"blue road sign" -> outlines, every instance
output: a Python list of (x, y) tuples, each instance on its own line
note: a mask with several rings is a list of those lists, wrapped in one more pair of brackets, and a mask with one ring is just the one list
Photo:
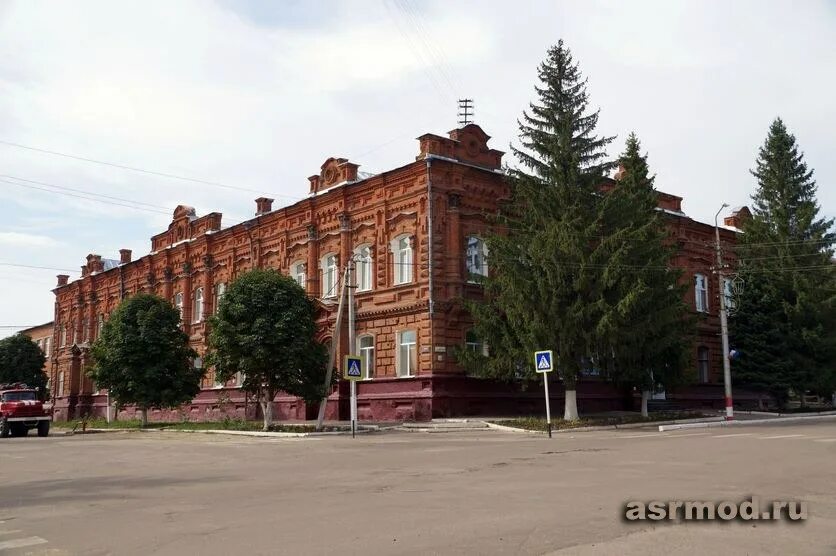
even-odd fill
[(344, 377), (350, 380), (358, 380), (362, 378), (362, 357), (349, 355), (345, 357), (344, 368)]
[(539, 351), (535, 352), (535, 370), (539, 373), (547, 373), (553, 371), (553, 355), (551, 349), (546, 351)]

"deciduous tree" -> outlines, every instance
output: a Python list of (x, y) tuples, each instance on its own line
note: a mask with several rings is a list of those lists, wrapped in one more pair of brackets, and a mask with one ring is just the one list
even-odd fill
[(47, 377), (43, 369), (45, 362), (45, 356), (35, 342), (29, 337), (23, 334), (17, 334), (0, 340), (0, 383), (23, 383), (32, 388), (38, 388), (44, 398), (46, 394)]

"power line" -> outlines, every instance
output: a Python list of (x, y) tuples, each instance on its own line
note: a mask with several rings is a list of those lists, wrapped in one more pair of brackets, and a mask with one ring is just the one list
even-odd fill
[(142, 207), (134, 205), (130, 205), (107, 200), (94, 197), (81, 195), (59, 190), (48, 189), (46, 188), (0, 179), (0, 182), (24, 188), (57, 194), (105, 204), (149, 212), (168, 215), (171, 213), (155, 209)]
[(211, 181), (141, 168), (75, 155), (60, 152), (41, 148), (24, 145), (10, 141), (0, 140), (0, 144), (41, 153), (117, 168), (162, 177), (195, 183), (199, 183), (216, 187), (262, 194), (268, 194), (294, 200), (301, 200), (305, 198), (299, 197), (266, 192), (265, 191), (231, 185), (219, 182)]
[(68, 269), (51, 267), (43, 266), (31, 265), (18, 263), (0, 262), (0, 266), (35, 269), (44, 270), (60, 271), (63, 272), (78, 273), (78, 270), (72, 270)]
[(119, 201), (122, 201), (154, 208), (163, 209), (171, 211), (175, 210), (166, 206), (152, 204), (134, 200), (97, 193), (85, 190), (77, 189), (65, 186), (61, 186), (44, 182), (22, 178), (16, 176), (0, 174), (0, 178), (6, 178), (45, 186), (68, 191)]

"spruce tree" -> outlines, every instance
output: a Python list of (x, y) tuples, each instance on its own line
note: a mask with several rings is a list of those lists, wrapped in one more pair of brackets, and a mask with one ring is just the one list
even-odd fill
[(663, 215), (657, 210), (657, 193), (654, 187), (655, 176), (650, 176), (646, 156), (642, 155), (639, 139), (631, 133), (619, 161), (620, 169), (618, 182), (602, 201), (602, 230), (601, 247), (597, 252), (607, 260), (601, 260), (603, 271), (601, 278), (603, 315), (596, 330), (599, 346), (596, 352), (597, 364), (609, 378), (619, 384), (639, 388), (642, 393), (642, 413), (647, 416), (647, 402), (651, 392), (657, 386), (669, 387), (679, 382), (687, 365), (687, 349), (693, 327), (684, 299), (687, 286), (680, 282), (681, 272), (669, 266), (676, 249), (669, 239)]
[(823, 394), (832, 393), (836, 380), (833, 364), (836, 348), (836, 266), (832, 261), (836, 236), (833, 231), (833, 219), (820, 218), (816, 196), (817, 186), (794, 137), (779, 118), (772, 123), (767, 138), (760, 149), (753, 174), (759, 186), (753, 197), (753, 217), (744, 224), (744, 232), (738, 246), (739, 271), (745, 285), (744, 291), (737, 301), (737, 313), (732, 320), (732, 343), (742, 353), (732, 372), (736, 382), (770, 390), (783, 403), (791, 389), (802, 398), (808, 389)]
[(490, 276), (485, 281), (486, 303), (468, 304), (475, 321), (476, 333), (491, 346), (491, 357), (483, 358), (476, 354), (463, 354), (464, 365), (482, 375), (510, 379), (534, 376), (533, 351), (552, 348), (558, 358), (557, 368), (566, 390), (565, 419), (577, 419), (576, 385), (584, 363), (595, 348), (595, 331), (601, 313), (599, 304), (600, 256), (596, 248), (599, 235), (600, 185), (613, 164), (606, 161), (605, 147), (614, 139), (595, 135), (598, 113), (588, 109), (587, 83), (567, 47), (561, 41), (548, 51), (546, 60), (539, 66), (538, 102), (532, 103), (519, 122), (521, 149), (513, 149), (521, 168), (509, 171), (512, 199), (497, 220), (497, 233), (488, 237)]

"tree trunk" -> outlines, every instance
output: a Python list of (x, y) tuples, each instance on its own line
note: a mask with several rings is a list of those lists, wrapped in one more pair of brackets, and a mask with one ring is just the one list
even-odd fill
[(141, 408), (141, 427), (145, 428), (148, 424), (147, 408)]
[(648, 390), (642, 390), (641, 413), (642, 417), (648, 417), (648, 401), (652, 393)]
[(567, 389), (565, 392), (565, 401), (564, 420), (573, 421), (579, 419), (578, 415), (576, 390), (572, 389), (572, 390)]
[(263, 419), (263, 431), (269, 431), (273, 423), (273, 396), (269, 394), (264, 394), (260, 402), (262, 407)]

